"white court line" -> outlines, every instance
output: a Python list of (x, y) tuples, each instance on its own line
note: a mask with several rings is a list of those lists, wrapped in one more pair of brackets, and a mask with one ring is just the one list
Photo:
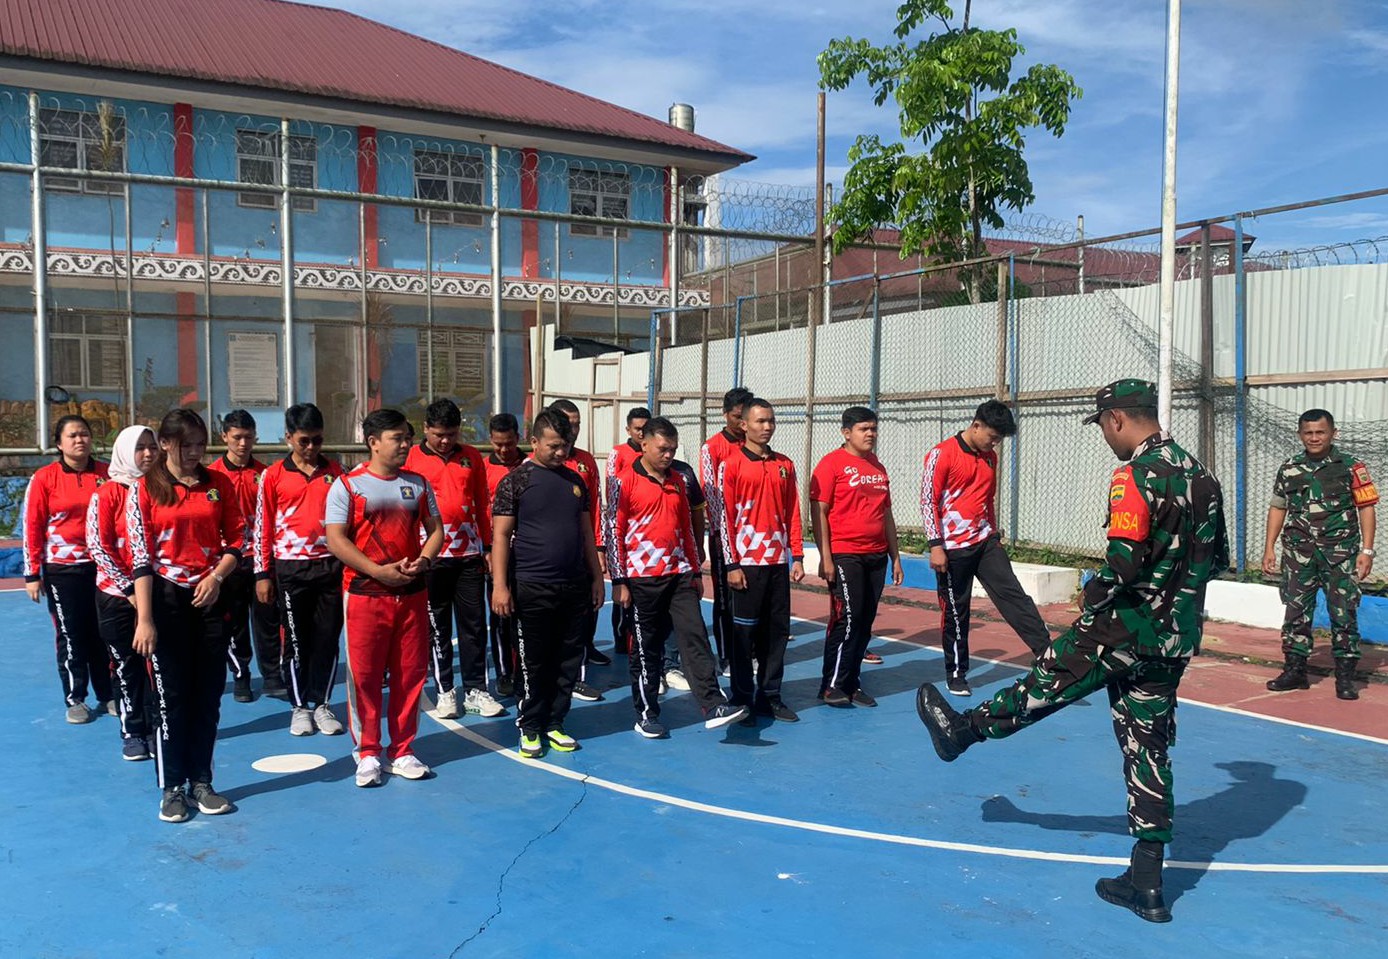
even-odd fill
[[(1129, 858), (1048, 852), (1028, 849), (934, 840), (911, 836), (857, 829), (752, 812), (706, 803), (613, 781), (538, 760), (521, 757), (515, 749), (505, 747), (451, 719), (442, 719), (434, 713), (434, 704), (426, 695), (421, 697), (421, 707), (440, 725), (469, 741), (526, 767), (620, 794), (721, 817), (806, 831), (906, 846), (1037, 861), (1101, 865), (1128, 866)], [(1166, 868), (1207, 871), (1259, 873), (1388, 875), (1388, 865), (1297, 864), (1167, 861)]]

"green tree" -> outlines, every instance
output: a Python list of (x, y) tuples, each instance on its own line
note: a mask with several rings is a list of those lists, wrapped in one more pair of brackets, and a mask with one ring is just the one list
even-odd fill
[[(955, 13), (946, 0), (904, 0), (897, 10), (896, 42), (876, 47), (864, 39), (834, 39), (817, 59), (823, 88), (840, 91), (862, 76), (870, 86), (877, 106), (896, 100), (902, 142), (883, 142), (877, 135), (860, 135), (850, 149), (841, 198), (830, 210), (834, 252), (869, 236), (877, 226), (894, 225), (900, 230), (901, 257), (923, 253), (948, 263), (984, 256), (983, 227), (1002, 228), (1004, 208), (1020, 211), (1035, 199), (1023, 152), (1026, 131), (1038, 127), (1060, 137), (1080, 90), (1070, 74), (1056, 65), (1036, 64), (1013, 80), (1013, 60), (1025, 52), (1014, 30), (983, 30), (970, 25), (972, 0), (965, 0), (961, 24), (954, 26)], [(981, 292), (978, 271), (965, 271), (970, 300), (977, 303)], [(939, 25), (926, 39), (911, 39), (924, 25)], [(920, 144), (924, 152), (910, 152), (906, 143)]]

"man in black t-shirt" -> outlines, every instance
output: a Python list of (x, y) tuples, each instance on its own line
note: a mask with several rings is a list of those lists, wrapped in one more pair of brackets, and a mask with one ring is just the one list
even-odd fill
[(590, 511), (599, 505), (591, 502), (583, 478), (563, 465), (571, 442), (570, 423), (564, 414), (547, 409), (537, 416), (531, 431), (532, 456), (499, 481), (493, 503), (492, 610), (500, 616), (515, 616), (521, 673), (517, 724), (521, 731), (520, 755), (538, 759), (547, 747), (562, 752), (577, 750), (579, 743), (562, 729), (582, 660), (587, 618), (604, 603), (605, 591), (597, 554)]

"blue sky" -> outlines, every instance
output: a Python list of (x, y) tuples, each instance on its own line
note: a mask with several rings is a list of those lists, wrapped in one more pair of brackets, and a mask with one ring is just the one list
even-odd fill
[[(672, 101), (696, 105), (699, 132), (759, 156), (733, 176), (773, 184), (814, 183), (816, 56), (831, 38), (849, 35), (888, 40), (898, 0), (510, 0), (325, 1), (337, 6), (633, 109), (663, 118)], [(1376, 0), (1185, 0), (1183, 7), (1178, 214), (1183, 221), (1383, 186), (1388, 142), (1388, 3)], [(1082, 213), (1090, 236), (1158, 226), (1160, 216), (1161, 146), (1166, 3), (1157, 0), (975, 0), (974, 21), (985, 27), (1016, 27), (1029, 61), (1053, 62), (1069, 70), (1085, 90), (1062, 140), (1034, 132), (1027, 151), (1036, 194), (1031, 213), (1070, 224)], [(1313, 245), (1388, 235), (1388, 201), (1374, 200), (1266, 217), (1246, 226), (1259, 240), (1255, 250)], [(859, 132), (896, 133), (894, 110), (874, 107), (865, 88), (829, 94), (827, 175), (840, 179), (848, 146)]]

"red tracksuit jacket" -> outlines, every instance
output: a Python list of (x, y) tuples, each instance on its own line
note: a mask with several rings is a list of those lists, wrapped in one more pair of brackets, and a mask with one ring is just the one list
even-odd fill
[(773, 566), (803, 559), (803, 531), (794, 464), (788, 457), (771, 450), (762, 458), (743, 445), (728, 455), (720, 466), (717, 487), (722, 497), (720, 536), (724, 560), (727, 567), (754, 566)]
[(323, 519), (327, 495), (337, 477), (344, 473), (339, 463), (321, 456), (312, 474), (304, 474), (294, 464), (291, 455), (273, 464), (262, 474), (253, 526), (254, 571), (257, 579), (271, 578), (274, 560), (313, 560), (330, 558)]
[(107, 482), (91, 497), (86, 518), (86, 542), (97, 567), (96, 587), (102, 592), (119, 597), (133, 595), (133, 572), (126, 521), (126, 510), (130, 489), (120, 482)]
[(997, 461), (994, 452), (976, 453), (966, 445), (960, 433), (933, 447), (925, 457), (920, 494), (922, 525), (930, 546), (942, 546), (946, 549), (957, 549), (981, 542), (991, 535), (996, 525), (993, 506)]
[(244, 545), (245, 520), (238, 505), (235, 488), (224, 474), (206, 470), (192, 487), (174, 482), (175, 502), (171, 505), (157, 504), (148, 493), (148, 477), (142, 478), (127, 500), (126, 518), (132, 565), (132, 580), (153, 574), (183, 586), (192, 587), (208, 575), (226, 552), (239, 557)]
[[(444, 543), (438, 559), (462, 558), (479, 556), (491, 547), (490, 497), (486, 464), (479, 450), (464, 443), (446, 457), (440, 456), (422, 443), (410, 449), (404, 468), (424, 477), (433, 489), (444, 531)], [(421, 537), (428, 538), (421, 526)]]
[(99, 486), (106, 482), (108, 467), (105, 462), (90, 459), (86, 470), (76, 472), (60, 459), (37, 470), (28, 485), (23, 506), (23, 573), (27, 583), (40, 580), (42, 565), (74, 565), (91, 562), (86, 541), (86, 513), (91, 498)]
[(252, 457), (244, 468), (233, 465), (224, 454), (213, 462), (207, 469), (227, 475), (236, 491), (238, 504), (247, 520), (245, 539), (246, 544), (251, 544), (256, 505), (261, 477), (268, 466)]
[(693, 531), (686, 478), (670, 469), (663, 482), (647, 471), (639, 458), (632, 466), (610, 480), (610, 497), (606, 536), (609, 572), (615, 582), (631, 578), (660, 577), (693, 572), (697, 567), (698, 553)]

